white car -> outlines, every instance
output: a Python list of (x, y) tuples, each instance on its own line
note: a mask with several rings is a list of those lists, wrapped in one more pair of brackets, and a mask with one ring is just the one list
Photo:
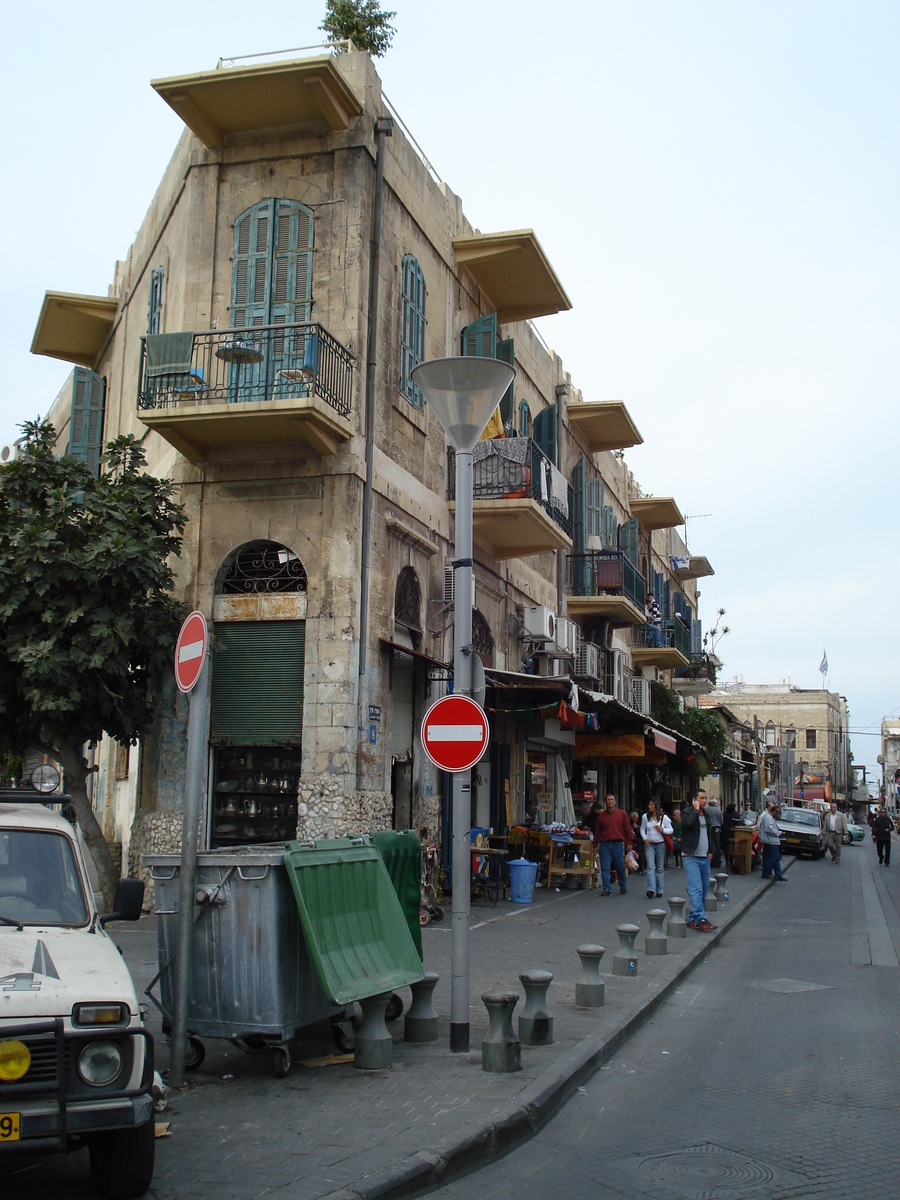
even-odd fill
[(93, 1185), (101, 1197), (124, 1198), (142, 1196), (150, 1185), (154, 1163), (153, 1078), (153, 1042), (145, 1027), (129, 970), (103, 925), (110, 919), (138, 919), (144, 886), (137, 880), (121, 880), (116, 893), (115, 912), (103, 918), (97, 911), (77, 833), (68, 821), (48, 810), (40, 793), (23, 788), (0, 791), (0, 1158), (19, 1151), (64, 1152), (87, 1144)]

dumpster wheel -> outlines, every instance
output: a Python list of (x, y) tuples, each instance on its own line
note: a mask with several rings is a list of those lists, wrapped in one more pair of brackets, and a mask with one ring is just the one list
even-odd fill
[(277, 1047), (274, 1054), (274, 1069), (275, 1073), (278, 1078), (284, 1078), (289, 1074), (291, 1067), (291, 1057), (289, 1049), (286, 1045)]
[(205, 1057), (205, 1047), (202, 1041), (198, 1038), (194, 1036), (189, 1036), (184, 1065), (186, 1070), (192, 1072), (198, 1070), (203, 1064)]

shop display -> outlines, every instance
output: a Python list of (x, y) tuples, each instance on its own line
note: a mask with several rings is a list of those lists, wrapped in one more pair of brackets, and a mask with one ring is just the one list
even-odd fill
[(297, 829), (300, 750), (287, 747), (230, 747), (216, 749), (209, 829), (209, 845), (211, 849), (240, 845), (286, 841), (295, 838)]

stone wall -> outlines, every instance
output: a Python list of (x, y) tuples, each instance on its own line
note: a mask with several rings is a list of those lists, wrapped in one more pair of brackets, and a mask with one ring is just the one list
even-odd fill
[(139, 809), (132, 824), (128, 858), (128, 877), (144, 880), (146, 887), (143, 907), (145, 912), (152, 912), (154, 907), (154, 887), (148, 868), (144, 867), (143, 856), (147, 854), (180, 853), (181, 847), (183, 821), (181, 813), (170, 811), (150, 812)]

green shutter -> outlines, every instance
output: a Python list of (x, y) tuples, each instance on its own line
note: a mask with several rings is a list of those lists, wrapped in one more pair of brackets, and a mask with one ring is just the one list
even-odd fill
[(402, 263), (400, 374), (400, 391), (420, 411), (424, 411), (424, 400), (420, 390), (413, 381), (411, 373), (414, 367), (425, 360), (425, 340), (426, 318), (425, 314), (426, 290), (423, 272), (417, 260), (411, 255), (406, 255)]
[(632, 518), (619, 527), (619, 546), (636, 569), (640, 571), (639, 532), (639, 524), (637, 518)]
[(580, 555), (585, 552), (586, 538), (585, 471), (586, 461), (583, 454), (574, 467), (572, 478), (573, 499), (572, 520), (573, 554)]
[(305, 635), (305, 622), (301, 621), (216, 623), (215, 629), (216, 647), (213, 654), (210, 742), (215, 745), (301, 745), (302, 732)]
[[(514, 380), (509, 386), (501, 401), (500, 406), (501, 417), (504, 427), (507, 432), (511, 430), (513, 423), (514, 389)], [(515, 362), (514, 339), (497, 340), (496, 347), (496, 358), (515, 368)]]
[(519, 435), (525, 437), (529, 436), (531, 431), (531, 423), (530, 412), (527, 400), (523, 398), (519, 403)]
[(466, 356), (497, 358), (497, 321), (496, 312), (482, 317), (463, 329), (461, 335), (461, 355)]
[(556, 461), (556, 406), (552, 405), (548, 408), (543, 410), (534, 418), (533, 427), (533, 439), (553, 465)]
[(234, 329), (268, 324), (271, 272), (272, 234), (274, 222), (274, 199), (261, 202), (241, 215), (235, 223), (234, 250), (232, 272), (231, 325)]
[(150, 278), (150, 290), (148, 320), (148, 335), (157, 335), (160, 331), (160, 321), (162, 302), (163, 278), (163, 269), (159, 267), (152, 270)]
[(585, 481), (585, 536), (602, 537), (602, 514), (604, 495), (603, 479), (599, 476)]
[(618, 544), (618, 527), (612, 506), (604, 506), (602, 510), (602, 524), (601, 535), (602, 545), (604, 549), (616, 549)]
[(68, 455), (86, 465), (94, 475), (99, 475), (103, 443), (103, 432), (105, 401), (105, 379), (86, 368), (75, 366), (73, 374), (73, 386)]

